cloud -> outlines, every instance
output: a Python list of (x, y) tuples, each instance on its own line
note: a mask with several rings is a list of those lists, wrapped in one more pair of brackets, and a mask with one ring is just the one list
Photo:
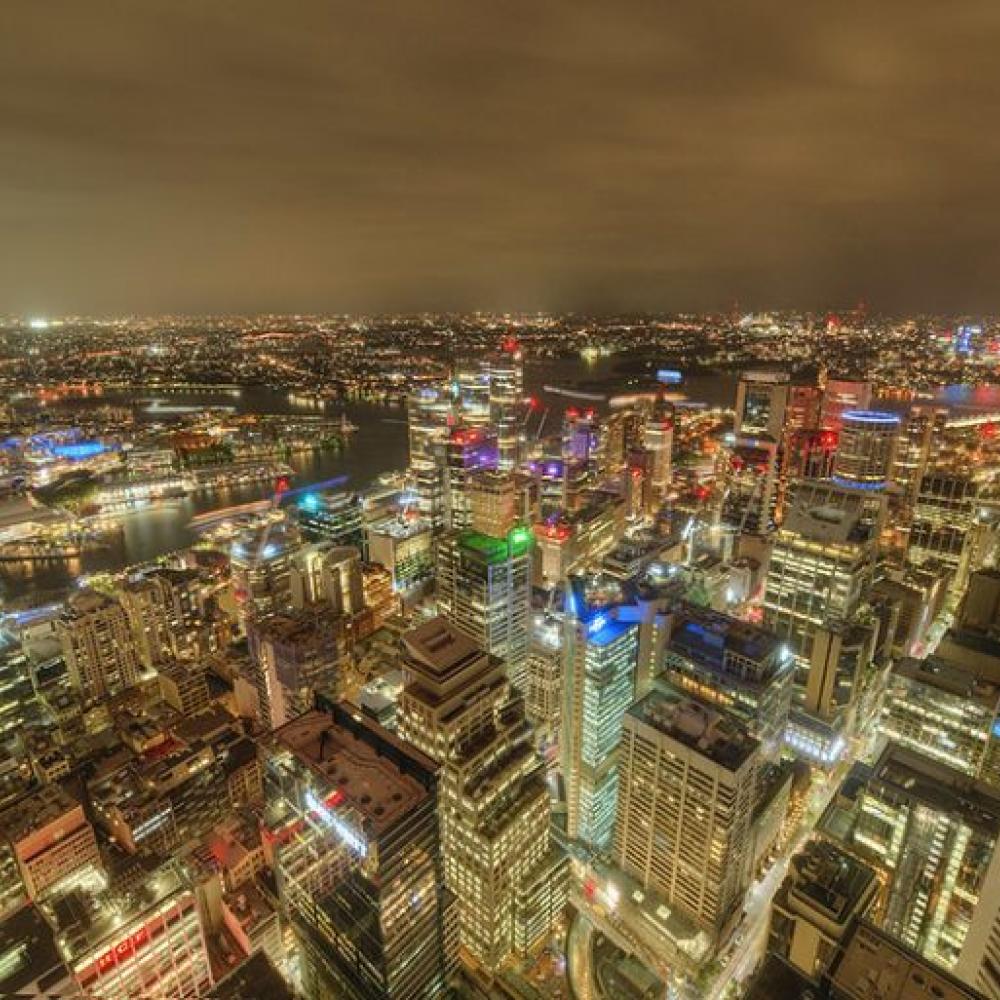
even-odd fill
[(1000, 218), (997, 189), (1000, 11), (994, 3), (947, 4), (885, 0), (878, 4), (497, 2), (256, 2), (5, 0), (0, 15), (0, 311), (385, 310), (432, 307), (562, 308), (576, 305), (672, 309), (784, 305), (822, 308), (867, 299), (885, 310), (995, 310)]

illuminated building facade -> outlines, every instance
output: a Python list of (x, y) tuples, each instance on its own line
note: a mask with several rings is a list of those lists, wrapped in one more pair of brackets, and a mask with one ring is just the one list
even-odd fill
[(882, 490), (888, 485), (895, 469), (900, 420), (897, 414), (867, 410), (846, 410), (840, 416), (841, 423), (832, 477), (837, 484), (864, 490)]
[(444, 516), (444, 470), (440, 461), (437, 446), (446, 440), (455, 421), (454, 403), (448, 394), (433, 388), (422, 388), (407, 398), (407, 413), (409, 452), (409, 477), (417, 493), (419, 511), (430, 523), (435, 531), (440, 530)]
[(323, 492), (307, 492), (297, 499), (294, 506), (294, 513), (304, 539), (310, 542), (329, 542), (337, 547), (350, 546), (361, 549), (364, 543), (364, 520), (361, 501), (357, 494), (345, 492)]
[(820, 418), (822, 428), (839, 432), (841, 426), (843, 412), (851, 410), (865, 410), (870, 407), (872, 396), (872, 384), (866, 380), (843, 378), (828, 378), (824, 383)]
[(499, 468), (506, 470), (516, 468), (520, 458), (522, 405), (524, 396), (523, 377), (523, 356), (517, 343), (511, 340), (504, 343), (502, 350), (489, 359), (489, 391), (490, 423), (497, 430), (499, 451)]
[(489, 428), (476, 428), (453, 429), (445, 442), (438, 446), (445, 450), (444, 530), (464, 530), (472, 527), (471, 484), (478, 473), (496, 469), (498, 460), (497, 436)]
[(1000, 885), (1000, 857), (995, 849), (1000, 831), (1000, 796), (995, 790), (922, 754), (891, 743), (882, 752), (860, 794), (856, 821), (848, 845), (879, 872), (883, 885), (879, 906), (873, 917), (880, 927), (925, 957), (952, 970), (961, 956), (969, 928), (980, 901), (994, 907)]
[(956, 587), (961, 588), (968, 571), (968, 540), (974, 524), (979, 487), (971, 476), (946, 472), (930, 472), (921, 478), (916, 497), (910, 531), (907, 559), (918, 566), (931, 559), (943, 562), (954, 570), (957, 578)]
[(439, 834), (437, 763), (375, 724), (356, 717), (343, 706), (320, 700), (319, 707), (279, 729), (265, 768), (266, 836), (272, 844), (278, 893), (300, 949), (304, 993), (315, 1000), (406, 1000), (441, 996), (454, 965), (458, 938), (453, 898), (445, 888)]
[(317, 692), (322, 691), (333, 698), (337, 696), (348, 649), (343, 618), (334, 615), (328, 605), (317, 605), (294, 613), (277, 615), (248, 629), (248, 642), (254, 668), (261, 722), (269, 728), (274, 729), (311, 708)]
[(739, 917), (750, 879), (752, 847), (752, 817), (757, 790), (758, 744), (734, 718), (682, 693), (665, 689), (651, 692), (625, 712), (621, 749), (621, 777), (613, 851), (616, 862), (648, 889), (655, 889), (671, 907), (676, 907), (717, 942)]
[(297, 525), (282, 516), (277, 516), (260, 529), (242, 534), (232, 546), (230, 557), (234, 592), (245, 619), (260, 618), (285, 610), (291, 606), (291, 578), (295, 557), (303, 545)]
[(369, 525), (367, 531), (369, 559), (386, 567), (392, 575), (393, 590), (405, 599), (420, 594), (430, 581), (434, 572), (433, 535), (431, 523), (423, 517), (412, 518), (397, 516), (377, 521)]
[(720, 707), (737, 718), (760, 743), (762, 760), (777, 761), (782, 748), (791, 700), (793, 659), (786, 645), (770, 632), (727, 615), (687, 605), (672, 616), (669, 628), (670, 637), (663, 655), (663, 676), (677, 689)]
[(961, 663), (935, 655), (922, 660), (906, 657), (896, 661), (892, 668), (880, 723), (880, 731), (889, 740), (923, 754), (963, 773), (994, 784), (1000, 782), (1000, 733), (996, 722), (1000, 713), (1000, 684)]
[[(540, 910), (550, 917), (535, 929), (539, 939), (547, 936), (562, 909), (548, 879), (556, 876), (550, 855), (557, 850), (550, 840), (550, 800), (521, 695), (508, 681), (502, 664), (443, 618), (434, 618), (403, 636), (405, 687), (399, 702), (398, 733), (442, 766), (439, 782), (442, 846), (447, 885), (457, 898), (461, 944), (483, 965), (495, 969), (518, 945), (529, 951), (538, 940), (533, 934), (515, 933), (515, 927), (527, 917), (534, 927)], [(543, 893), (541, 899), (532, 898), (531, 888)]]
[(71, 595), (57, 623), (56, 630), (72, 686), (85, 704), (91, 704), (117, 694), (134, 685), (138, 681), (140, 664), (136, 646), (125, 610), (118, 601), (92, 590), (87, 589)]
[(604, 574), (598, 577), (571, 577), (567, 582), (566, 612), (564, 617), (563, 660), (564, 684), (560, 742), (561, 770), (566, 785), (569, 838), (598, 848), (607, 847), (611, 841), (619, 783), (618, 763), (624, 713), (635, 697), (639, 652), (639, 622), (623, 619), (622, 608), (627, 599), (620, 582)]
[(43, 896), (65, 879), (84, 869), (101, 872), (102, 864), (93, 828), (84, 813), (82, 805), (58, 785), (49, 784), (23, 798), (0, 814), (0, 837), (9, 846), (20, 873), (26, 895), (30, 900)]
[(128, 872), (118, 873), (108, 888), (94, 889), (82, 885), (47, 899), (42, 907), (55, 930), (60, 951), (84, 995), (102, 1000), (146, 996), (171, 997), (206, 996), (211, 986), (210, 964), (194, 889), (177, 862), (156, 863), (135, 860)]
[(447, 533), (438, 543), (437, 587), (438, 605), (443, 614), (487, 651), (503, 660), (509, 678), (519, 690), (524, 691), (531, 630), (530, 611), (531, 577), (534, 540), (530, 529), (516, 525), (505, 537), (495, 537), (472, 531)]
[(664, 501), (670, 492), (672, 480), (673, 433), (674, 429), (672, 407), (666, 401), (658, 400), (654, 405), (653, 411), (644, 423), (642, 446), (650, 456), (649, 477), (649, 487), (652, 501), (658, 508)]

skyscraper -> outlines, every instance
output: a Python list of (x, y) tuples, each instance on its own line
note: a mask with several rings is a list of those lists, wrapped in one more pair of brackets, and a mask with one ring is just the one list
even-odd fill
[(291, 607), (292, 573), (295, 557), (302, 547), (298, 526), (282, 514), (275, 513), (264, 526), (240, 535), (232, 546), (230, 556), (235, 596), (243, 611), (244, 618), (262, 618)]
[(569, 837), (595, 847), (606, 847), (611, 841), (619, 783), (618, 766), (623, 714), (635, 696), (639, 651), (639, 623), (633, 618), (626, 621), (621, 608), (629, 601), (621, 583), (608, 575), (575, 576), (568, 579), (563, 643), (564, 683), (560, 750), (567, 797)]
[(447, 533), (439, 540), (438, 551), (437, 584), (438, 605), (442, 613), (486, 650), (504, 661), (509, 679), (523, 692), (530, 645), (530, 595), (533, 537), (528, 527), (516, 526), (504, 537), (499, 538), (472, 531)]
[(845, 410), (840, 417), (841, 423), (833, 470), (833, 478), (836, 483), (853, 488), (867, 490), (882, 490), (889, 484), (895, 468), (900, 419), (895, 413), (867, 410)]
[(117, 694), (136, 683), (139, 676), (139, 660), (137, 648), (124, 608), (118, 601), (87, 588), (71, 596), (57, 624), (56, 629), (71, 683), (86, 706)]
[(439, 788), (443, 856), (447, 883), (458, 899), (461, 944), (480, 962), (492, 969), (518, 946), (530, 948), (536, 936), (550, 930), (565, 901), (565, 870), (560, 884), (558, 851), (550, 841), (550, 803), (540, 758), (536, 754), (521, 695), (505, 676), (503, 664), (443, 618), (435, 618), (408, 632), (403, 639), (405, 687), (399, 703), (398, 734), (442, 765)]
[(751, 874), (752, 816), (757, 790), (758, 744), (734, 718), (680, 692), (665, 689), (651, 692), (625, 712), (621, 751), (621, 777), (613, 853), (618, 863), (630, 874), (663, 896), (670, 907), (676, 907), (716, 942), (738, 921)]
[(517, 466), (520, 456), (521, 430), (521, 409), (524, 395), (523, 380), (523, 355), (515, 340), (509, 338), (502, 346), (501, 350), (489, 359), (489, 391), (490, 423), (497, 429), (499, 450), (499, 469), (511, 469)]
[(341, 706), (320, 700), (320, 707), (291, 721), (278, 731), (265, 770), (266, 834), (273, 844), (278, 892), (301, 951), (303, 984), (307, 995), (318, 1000), (407, 1000), (440, 997), (453, 967), (457, 942), (452, 898), (444, 886), (439, 837), (437, 765), (418, 750)]
[(472, 527), (471, 486), (478, 474), (496, 469), (498, 461), (497, 434), (488, 428), (454, 428), (445, 441), (436, 446), (444, 450), (444, 514), (443, 525), (445, 530), (464, 530)]

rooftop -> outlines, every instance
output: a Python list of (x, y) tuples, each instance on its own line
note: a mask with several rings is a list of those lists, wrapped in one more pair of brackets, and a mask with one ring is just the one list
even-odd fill
[[(58, 952), (53, 931), (36, 906), (26, 904), (4, 919), (0, 925), (0, 954), (3, 958), (0, 968), (0, 995), (6, 997), (55, 995), (54, 990), (69, 973)], [(41, 992), (37, 993), (33, 987), (36, 983)]]
[(780, 658), (783, 644), (773, 632), (723, 613), (688, 605), (683, 608), (669, 644), (695, 659), (720, 667), (729, 653), (757, 662)]
[(668, 688), (653, 690), (630, 708), (626, 714), (700, 754), (726, 770), (737, 771), (748, 761), (760, 745), (734, 718), (702, 702)]
[(874, 535), (874, 524), (870, 518), (868, 505), (872, 498), (857, 491), (826, 481), (807, 480), (798, 484), (791, 498), (780, 533), (782, 535), (798, 535), (819, 543), (832, 544), (859, 544), (869, 541)]
[(324, 787), (334, 791), (356, 811), (376, 833), (387, 831), (428, 797), (428, 789), (411, 774), (406, 772), (383, 748), (394, 749), (396, 755), (405, 755), (415, 765), (430, 773), (436, 773), (437, 765), (414, 748), (396, 739), (383, 729), (356, 718), (354, 732), (323, 711), (316, 709), (300, 716), (275, 731), (277, 741), (311, 769), (322, 781)]
[(828, 973), (836, 995), (856, 998), (903, 998), (915, 995), (933, 997), (937, 1000), (982, 1000), (981, 994), (930, 962), (895, 939), (864, 921), (858, 921), (850, 931), (842, 949), (836, 954)]
[(988, 785), (898, 744), (890, 743), (885, 748), (874, 766), (868, 785), (869, 790), (882, 791), (894, 797), (925, 805), (963, 820), (971, 826), (996, 837), (1000, 828), (1000, 793)]
[[(54, 784), (42, 785), (38, 790), (19, 799), (0, 814), (0, 836), (12, 843), (16, 843), (31, 834), (39, 831), (49, 824), (59, 819), (75, 808), (80, 807), (80, 803), (58, 785)], [(84, 822), (82, 814), (79, 821)]]
[(790, 860), (789, 873), (776, 898), (777, 904), (787, 906), (790, 899), (801, 899), (830, 919), (842, 925), (874, 890), (875, 872), (828, 841), (813, 840)]
[(491, 564), (505, 561), (509, 558), (522, 556), (530, 550), (534, 540), (531, 530), (527, 526), (517, 525), (504, 537), (497, 537), (474, 531), (462, 531), (458, 537), (458, 545), (462, 548), (475, 553)]
[(502, 669), (496, 659), (489, 656), (477, 642), (446, 619), (439, 616), (423, 623), (402, 636), (406, 671), (410, 678), (429, 693), (441, 696), (456, 687), (464, 685), (471, 675), (483, 675), (493, 669)]
[(905, 678), (969, 700), (976, 700), (988, 705), (996, 706), (1000, 693), (1000, 688), (990, 680), (982, 677), (978, 672), (955, 661), (932, 655), (924, 659), (904, 657), (894, 662), (893, 673)]
[(211, 1000), (293, 1000), (294, 994), (262, 950), (258, 950), (231, 972), (218, 981), (208, 995)]

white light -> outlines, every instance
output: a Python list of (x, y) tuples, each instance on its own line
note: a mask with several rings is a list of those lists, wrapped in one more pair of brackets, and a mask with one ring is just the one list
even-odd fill
[(363, 837), (356, 831), (350, 827), (338, 816), (329, 810), (325, 804), (318, 799), (312, 790), (307, 790), (305, 797), (306, 804), (324, 823), (336, 832), (345, 845), (361, 857), (365, 857), (367, 853), (367, 844)]
[(29, 327), (34, 330), (47, 330), (50, 324), (46, 319), (40, 318), (32, 318), (29, 322)]

